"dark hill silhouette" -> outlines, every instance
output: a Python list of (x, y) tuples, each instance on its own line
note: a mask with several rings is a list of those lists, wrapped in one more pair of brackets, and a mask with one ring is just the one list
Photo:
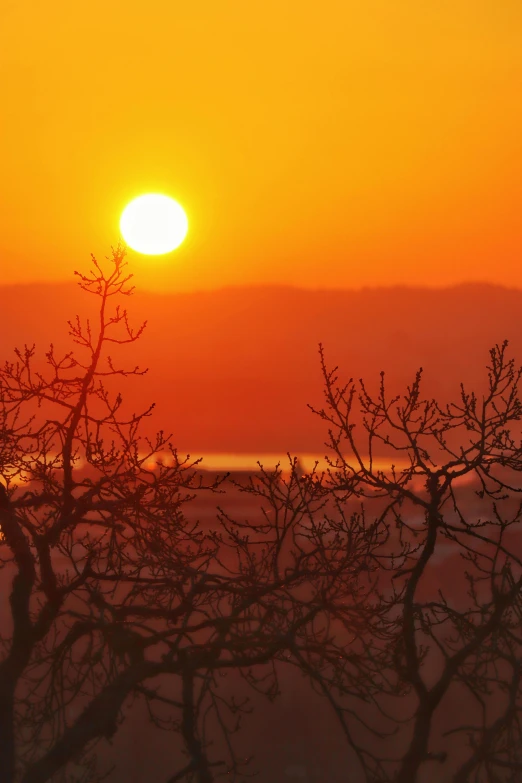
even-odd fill
[[(126, 395), (135, 409), (155, 399), (158, 410), (150, 424), (170, 430), (181, 450), (194, 454), (216, 452), (283, 453), (287, 450), (323, 453), (324, 426), (306, 407), (307, 401), (318, 407), (322, 402), (322, 384), (316, 346), (322, 341), (329, 364), (340, 364), (343, 376), (363, 377), (372, 385), (377, 383), (379, 370), (386, 370), (390, 386), (400, 390), (420, 365), (425, 368), (426, 390), (444, 398), (457, 391), (460, 379), (477, 384), (484, 379), (488, 350), (493, 343), (509, 338), (515, 356), (522, 361), (522, 292), (492, 285), (474, 283), (443, 289), (396, 287), (348, 291), (310, 290), (275, 286), (226, 288), (214, 291), (160, 294), (139, 291), (128, 303), (134, 322), (147, 318), (149, 323), (142, 340), (127, 352), (127, 361), (151, 368), (146, 379), (129, 380)], [(0, 332), (0, 358), (9, 358), (12, 346), (35, 341), (42, 357), (50, 341), (62, 348), (66, 346), (65, 320), (77, 314), (84, 315), (97, 303), (70, 284), (36, 284), (0, 287), (0, 304), (3, 326)]]

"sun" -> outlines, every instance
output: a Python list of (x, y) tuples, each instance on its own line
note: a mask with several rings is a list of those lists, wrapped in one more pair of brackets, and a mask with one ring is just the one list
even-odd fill
[(152, 255), (160, 255), (168, 253), (177, 248), (184, 240), (188, 230), (188, 221), (185, 212), (179, 203), (166, 195), (158, 194), (144, 194), (131, 201), (123, 211), (120, 221), (120, 229), (124, 240), (130, 247), (141, 254)]

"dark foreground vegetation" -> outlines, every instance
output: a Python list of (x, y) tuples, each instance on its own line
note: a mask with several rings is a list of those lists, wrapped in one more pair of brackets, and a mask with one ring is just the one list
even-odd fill
[[(363, 383), (341, 382), (320, 353), (326, 403), (314, 413), (324, 421), (330, 468), (303, 474), (296, 459), (242, 479), (206, 474), (161, 432), (153, 439), (143, 434), (152, 409), (136, 414), (121, 395), (144, 371), (120, 363), (120, 353), (140, 338), (120, 302), (131, 293), (122, 248), (115, 249), (106, 270), (96, 262), (79, 284), (97, 303), (92, 321), (68, 323), (75, 350), (62, 356), (49, 348), (45, 373), (35, 367), (35, 348), (21, 347), (0, 371), (0, 602), (0, 781), (5, 782), (128, 780), (133, 758), (141, 758), (137, 780), (186, 781), (245, 780), (255, 770), (263, 782), (290, 779), (409, 783), (430, 781), (514, 783), (522, 779), (522, 702), (520, 476), (522, 469), (520, 375), (504, 344), (491, 349), (485, 387), (475, 393), (462, 387), (455, 403), (444, 405), (422, 397), (421, 372), (402, 396), (391, 396), (382, 376), (374, 391)], [(282, 741), (304, 750), (301, 737), (327, 747), (336, 733), (337, 770), (296, 762), (280, 769)], [(268, 728), (279, 703), (288, 717), (277, 736)]]

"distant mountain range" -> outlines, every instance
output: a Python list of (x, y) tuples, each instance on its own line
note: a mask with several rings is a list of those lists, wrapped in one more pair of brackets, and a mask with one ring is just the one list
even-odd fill
[[(476, 385), (483, 383), (489, 347), (508, 338), (514, 355), (522, 363), (522, 291), (485, 284), (465, 284), (445, 289), (395, 287), (347, 291), (309, 290), (276, 286), (227, 288), (213, 291), (162, 294), (139, 292), (124, 302), (134, 323), (148, 318), (148, 326), (140, 342), (126, 349), (126, 363), (151, 368), (144, 378), (117, 381), (134, 410), (154, 400), (158, 405), (150, 424), (171, 432), (181, 451), (197, 455), (213, 452), (240, 453), (324, 453), (325, 427), (307, 408), (307, 402), (317, 407), (322, 405), (322, 385), (317, 346), (322, 341), (329, 366), (339, 364), (341, 377), (364, 377), (371, 389), (378, 381), (378, 372), (385, 369), (391, 390), (401, 391), (419, 366), (425, 367), (426, 392), (444, 397), (457, 393), (460, 379)], [(62, 350), (68, 346), (65, 320), (76, 315), (95, 314), (95, 300), (71, 284), (37, 284), (0, 287), (0, 359), (9, 358), (12, 346), (36, 342), (41, 357), (51, 341)]]

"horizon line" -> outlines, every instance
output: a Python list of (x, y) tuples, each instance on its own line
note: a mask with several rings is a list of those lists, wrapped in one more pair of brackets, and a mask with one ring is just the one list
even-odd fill
[[(165, 290), (135, 286), (135, 294), (149, 294), (162, 297), (173, 295), (190, 295), (205, 294), (237, 290), (274, 289), (316, 293), (358, 293), (387, 290), (448, 291), (460, 288), (493, 288), (516, 292), (522, 292), (522, 286), (510, 285), (494, 281), (469, 279), (454, 283), (444, 284), (402, 283), (368, 284), (355, 287), (322, 287), (273, 282), (229, 284), (215, 287), (197, 288), (188, 288)], [(74, 279), (68, 280), (56, 279), (58, 280), (37, 280), (0, 283), (0, 290), (18, 288), (64, 286), (68, 287), (79, 286), (78, 282)]]

